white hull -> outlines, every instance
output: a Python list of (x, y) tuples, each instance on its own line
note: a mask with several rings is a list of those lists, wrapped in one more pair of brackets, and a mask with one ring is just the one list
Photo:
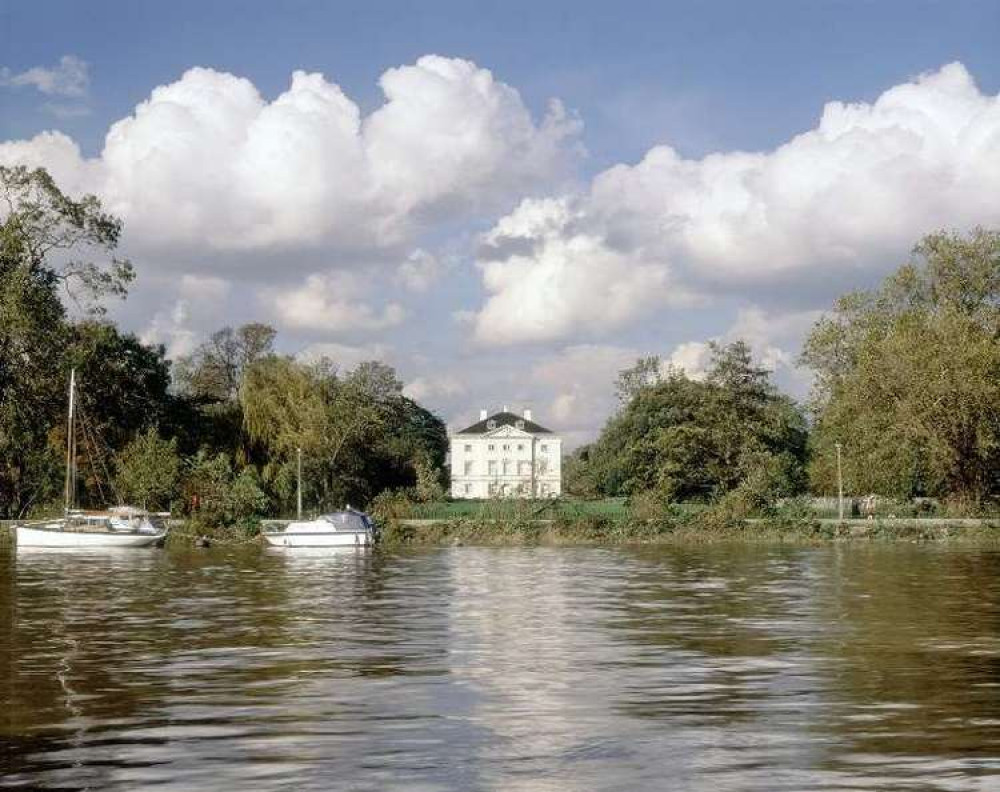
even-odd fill
[(15, 529), (17, 547), (78, 548), (89, 548), (112, 547), (116, 548), (133, 547), (147, 547), (154, 544), (165, 536), (165, 531), (153, 534), (94, 531), (82, 531), (64, 530), (60, 527), (50, 527), (17, 525)]
[(264, 533), (265, 538), (269, 545), (276, 547), (367, 547), (370, 543), (370, 536), (365, 532), (340, 531), (332, 532), (305, 532), (301, 533), (280, 531)]

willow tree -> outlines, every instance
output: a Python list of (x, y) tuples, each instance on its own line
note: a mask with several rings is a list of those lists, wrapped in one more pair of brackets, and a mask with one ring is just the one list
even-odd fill
[(813, 406), (815, 416), (811, 478), (815, 491), (833, 491), (835, 484), (835, 443), (842, 444), (846, 484), (852, 490), (898, 496), (935, 495), (976, 503), (1000, 496), (1000, 233), (978, 229), (969, 234), (939, 233), (925, 237), (915, 248), (912, 260), (893, 274), (877, 290), (847, 294), (837, 302), (833, 312), (816, 324), (804, 348), (803, 361), (817, 372)]
[(251, 365), (245, 373), (240, 391), (244, 427), (251, 440), (263, 448), (267, 457), (264, 467), (265, 479), (273, 483), (286, 500), (294, 487), (296, 457), (300, 448), (303, 455), (308, 486), (315, 499), (329, 506), (347, 498), (356, 490), (353, 480), (357, 462), (344, 452), (351, 446), (368, 438), (381, 419), (377, 404), (361, 390), (338, 378), (332, 366), (325, 363), (303, 364), (287, 357), (269, 356)]

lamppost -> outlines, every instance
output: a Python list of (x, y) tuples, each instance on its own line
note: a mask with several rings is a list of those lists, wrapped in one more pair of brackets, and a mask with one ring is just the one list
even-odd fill
[(842, 523), (844, 519), (843, 485), (842, 470), (842, 463), (841, 454), (842, 446), (840, 442), (836, 442), (835, 445), (837, 457), (838, 496), (838, 509), (839, 519)]

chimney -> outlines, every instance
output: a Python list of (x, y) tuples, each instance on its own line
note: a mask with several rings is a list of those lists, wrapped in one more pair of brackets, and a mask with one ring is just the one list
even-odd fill
[(524, 420), (528, 421), (532, 421), (532, 413), (530, 408), (525, 408), (523, 412), (523, 416)]
[(480, 412), (480, 421), (484, 420), (488, 417), (488, 413), (486, 409), (481, 409)]
[(503, 412), (508, 412), (508, 405), (504, 404), (503, 407)]

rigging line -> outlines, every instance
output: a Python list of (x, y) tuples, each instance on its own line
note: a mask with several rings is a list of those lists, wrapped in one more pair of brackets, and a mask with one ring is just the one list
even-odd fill
[[(94, 468), (94, 463), (98, 456), (91, 437), (86, 416), (81, 409), (79, 413), (85, 447), (87, 454), (91, 461), (91, 467)], [(100, 477), (95, 473), (94, 478), (98, 491), (100, 497), (102, 501), (106, 500)]]
[[(81, 408), (80, 415), (84, 431), (85, 441), (89, 444), (91, 451), (91, 458), (99, 462), (109, 488), (120, 506), (121, 499), (117, 491), (106, 460), (97, 441), (97, 434), (96, 429), (86, 413)], [(100, 479), (95, 477), (100, 495), (103, 500), (107, 501)]]
[[(116, 486), (115, 481), (108, 464), (107, 457), (114, 457), (114, 450), (109, 446), (105, 446), (106, 453), (101, 450), (101, 446), (98, 443), (98, 433), (95, 425), (91, 422), (87, 430), (90, 432), (92, 446), (94, 450), (94, 455), (100, 462), (106, 482), (118, 505), (122, 505), (122, 498)], [(86, 422), (88, 419), (87, 415), (81, 411), (81, 415)]]

